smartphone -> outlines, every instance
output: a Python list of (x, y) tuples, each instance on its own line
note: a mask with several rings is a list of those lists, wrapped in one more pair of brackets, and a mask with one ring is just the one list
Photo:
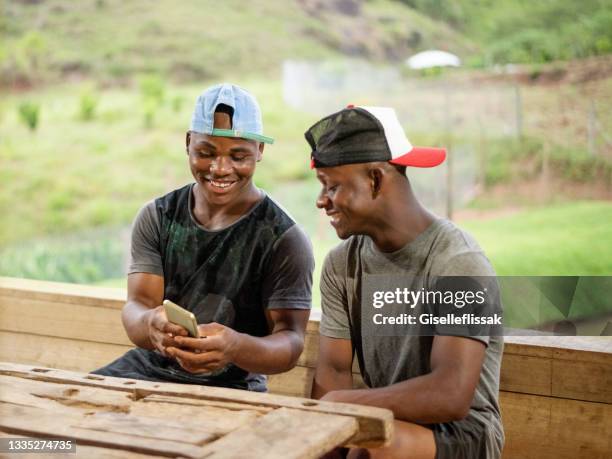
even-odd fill
[(169, 300), (164, 300), (162, 304), (163, 304), (168, 320), (173, 323), (181, 326), (186, 329), (191, 337), (199, 337), (196, 318), (195, 318), (194, 314)]

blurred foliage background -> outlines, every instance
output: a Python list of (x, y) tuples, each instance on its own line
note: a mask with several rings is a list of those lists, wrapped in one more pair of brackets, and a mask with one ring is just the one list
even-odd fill
[[(266, 149), (255, 182), (283, 204), (306, 229), (314, 242), (318, 270), (327, 251), (338, 242), (326, 219), (313, 207), (318, 185), (309, 166), (309, 152), (302, 132), (321, 116), (350, 102), (395, 106), (414, 144), (448, 145), (453, 159), (452, 181), (443, 167), (435, 176), (417, 170), (409, 172), (420, 198), (440, 214), (447, 214), (479, 240), (500, 275), (612, 275), (612, 111), (612, 4), (602, 0), (529, 2), (522, 0), (256, 0), (249, 2), (114, 0), (5, 0), (0, 2), (0, 213), (0, 275), (124, 287), (130, 222), (142, 204), (191, 180), (184, 152), (184, 138), (196, 96), (207, 86), (228, 79), (254, 92), (262, 106), (266, 134), (278, 140)], [(407, 57), (426, 49), (442, 49), (462, 58), (463, 67), (412, 71), (403, 64)]]

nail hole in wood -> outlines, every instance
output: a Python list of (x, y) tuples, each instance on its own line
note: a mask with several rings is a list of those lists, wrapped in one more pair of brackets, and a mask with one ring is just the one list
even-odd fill
[(83, 378), (85, 379), (96, 380), (101, 381), (105, 379), (102, 377), (92, 375), (88, 375)]
[(69, 388), (63, 391), (63, 395), (67, 396), (71, 396), (75, 395), (79, 393), (79, 390), (74, 388)]
[(51, 371), (48, 369), (35, 368), (30, 371), (44, 373)]
[(301, 405), (309, 407), (312, 406), (317, 406), (318, 404), (317, 402), (309, 401), (305, 401), (301, 403), (303, 404)]
[(126, 385), (130, 385), (135, 384), (135, 381), (127, 381), (122, 384)]
[(134, 401), (138, 401), (143, 399), (152, 394), (153, 393), (149, 390), (135, 388), (132, 393), (128, 395), (128, 398)]

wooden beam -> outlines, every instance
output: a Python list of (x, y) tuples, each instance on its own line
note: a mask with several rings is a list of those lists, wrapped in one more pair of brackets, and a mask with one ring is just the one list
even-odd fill
[(334, 448), (338, 444), (346, 443), (359, 429), (356, 420), (348, 417), (326, 414), (305, 413), (285, 408), (280, 408), (237, 430), (204, 447), (202, 456), (208, 459), (227, 459), (253, 457), (261, 457), (282, 459), (288, 457), (304, 459), (315, 459)]

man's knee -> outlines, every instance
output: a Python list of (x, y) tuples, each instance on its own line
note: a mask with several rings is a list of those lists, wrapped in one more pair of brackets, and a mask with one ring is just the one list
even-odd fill
[(394, 435), (390, 445), (382, 448), (366, 449), (351, 449), (347, 457), (350, 459), (363, 459), (367, 458), (378, 459), (431, 459), (435, 458), (436, 450), (434, 435), (432, 430), (417, 424), (396, 420), (394, 423)]

